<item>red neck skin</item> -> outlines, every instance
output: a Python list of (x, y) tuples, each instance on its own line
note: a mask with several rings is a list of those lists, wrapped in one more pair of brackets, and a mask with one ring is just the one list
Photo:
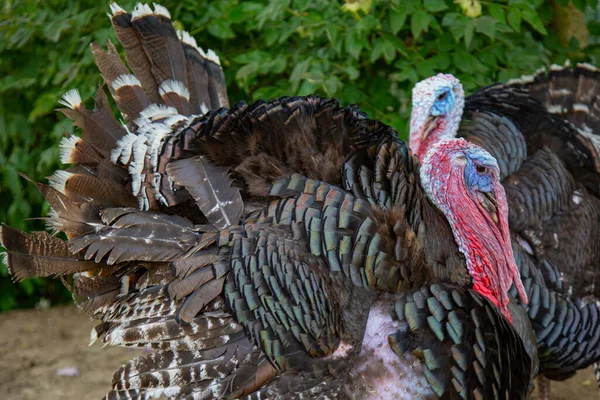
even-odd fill
[(411, 131), (409, 139), (409, 146), (415, 155), (421, 160), (423, 160), (431, 146), (442, 139), (442, 135), (446, 128), (447, 118), (443, 117), (436, 120), (436, 127), (422, 140), (423, 131), (427, 128), (425, 124), (417, 130)]
[(447, 195), (447, 216), (452, 226), (453, 233), (461, 251), (466, 257), (468, 270), (473, 279), (473, 289), (490, 299), (512, 323), (511, 316), (507, 306), (509, 301), (508, 292), (513, 282), (523, 303), (527, 304), (527, 297), (521, 282), (520, 277), (513, 254), (508, 226), (508, 211), (505, 192), (501, 184), (496, 180), (494, 190), (498, 206), (498, 226), (493, 220), (477, 199), (475, 193), (466, 186), (463, 169), (453, 168), (446, 183), (445, 188)]

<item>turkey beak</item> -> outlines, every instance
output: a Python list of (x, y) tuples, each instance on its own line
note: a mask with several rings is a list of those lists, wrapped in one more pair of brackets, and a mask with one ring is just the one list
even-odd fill
[(441, 116), (436, 116), (430, 115), (426, 121), (424, 125), (423, 133), (422, 133), (421, 137), (421, 141), (424, 141), (431, 132), (432, 131), (437, 127), (437, 122), (440, 117)]
[(479, 201), (482, 206), (488, 213), (496, 225), (500, 228), (499, 221), (497, 201), (494, 192), (490, 191), (491, 192), (479, 192)]

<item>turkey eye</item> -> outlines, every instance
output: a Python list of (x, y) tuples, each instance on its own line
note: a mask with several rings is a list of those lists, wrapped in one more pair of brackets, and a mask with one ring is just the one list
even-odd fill
[(443, 92), (445, 93), (440, 94), (437, 98), (438, 101), (442, 101), (446, 99), (448, 92)]
[(476, 166), (476, 170), (479, 174), (483, 174), (482, 175), (486, 173), (488, 169), (486, 167), (479, 165)]

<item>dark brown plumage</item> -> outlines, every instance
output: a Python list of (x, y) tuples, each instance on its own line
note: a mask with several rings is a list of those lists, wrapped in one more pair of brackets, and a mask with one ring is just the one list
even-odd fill
[[(487, 297), (470, 288), (473, 282), (445, 215), (430, 202), (421, 184), (419, 164), (394, 130), (380, 122), (369, 120), (355, 106), (341, 108), (336, 101), (310, 97), (294, 97), (252, 104), (238, 103), (228, 110), (222, 70), (214, 53), (200, 51), (187, 33), (176, 36), (165, 8), (139, 5), (131, 15), (112, 4), (113, 23), (135, 77), (116, 75), (122, 68), (112, 48), (106, 53), (94, 46), (95, 57), (128, 125), (123, 128), (109, 113), (104, 91), (99, 90), (94, 111), (86, 110), (75, 91), (65, 96), (66, 113), (83, 131), (82, 137), (64, 139), (62, 160), (74, 164), (69, 175), (59, 171), (48, 186), (38, 186), (53, 208), (50, 227), (68, 233), (68, 243), (44, 233), (26, 234), (5, 226), (0, 236), (7, 249), (9, 267), (14, 278), (74, 274), (74, 295), (79, 305), (101, 321), (91, 336), (113, 345), (154, 347), (155, 353), (128, 362), (115, 373), (109, 399), (150, 398), (386, 398), (386, 388), (407, 398), (464, 398), (469, 392), (488, 398), (526, 398), (538, 362), (527, 319), (512, 311), (514, 326)], [(46, 261), (48, 253), (62, 257), (60, 264)], [(358, 387), (351, 387), (352, 373), (362, 379)], [(373, 323), (381, 323), (382, 331), (372, 332)]]
[[(600, 329), (597, 325), (599, 311), (594, 299), (600, 295), (600, 252), (597, 245), (600, 241), (599, 152), (597, 131), (596, 89), (600, 76), (599, 70), (587, 65), (580, 65), (573, 69), (553, 66), (547, 74), (543, 73), (483, 89), (466, 98), (465, 114), (459, 135), (487, 149), (499, 160), (510, 209), (509, 222), (518, 246), (531, 256), (543, 275), (545, 285), (552, 291), (539, 291), (544, 300), (536, 301), (544, 311), (540, 315), (537, 308), (528, 308), (539, 344), (546, 348), (541, 359), (540, 371), (547, 377), (561, 380), (573, 375), (577, 369), (584, 368), (600, 358)], [(561, 301), (552, 306), (555, 291), (576, 300), (571, 307)], [(568, 330), (572, 322), (587, 321), (580, 329)], [(575, 314), (575, 318), (565, 317), (567, 310)]]

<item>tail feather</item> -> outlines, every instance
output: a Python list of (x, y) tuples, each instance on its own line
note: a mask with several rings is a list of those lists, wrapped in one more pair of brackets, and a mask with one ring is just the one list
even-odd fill
[(113, 86), (111, 83), (116, 80), (119, 76), (124, 75), (129, 73), (128, 69), (122, 61), (117, 50), (110, 40), (107, 40), (107, 52), (96, 42), (92, 42), (90, 46), (97, 66), (106, 82), (107, 82), (112, 94), (113, 92)]
[(158, 89), (158, 85), (152, 73), (150, 61), (144, 50), (142, 43), (142, 39), (132, 24), (132, 15), (128, 13), (115, 3), (110, 6), (112, 14), (111, 21), (117, 37), (119, 41), (125, 48), (125, 56), (127, 63), (141, 83), (142, 87), (151, 103), (160, 104), (160, 99)]
[[(183, 48), (186, 60), (186, 66), (190, 97), (190, 108), (192, 114), (204, 114), (210, 109), (214, 109), (219, 108), (217, 104), (213, 106), (211, 102), (210, 87), (210, 82), (206, 64), (209, 60), (206, 60), (206, 55), (202, 49), (198, 47), (194, 38), (187, 31), (178, 31), (177, 33)], [(228, 107), (228, 103), (222, 107)]]
[(548, 111), (572, 123), (578, 130), (580, 134), (580, 139), (595, 155), (597, 168), (600, 172), (600, 69), (588, 64), (577, 64), (573, 69), (568, 62), (564, 66), (552, 65), (548, 71), (542, 69), (532, 76), (524, 76), (519, 79), (512, 80), (508, 84), (514, 86), (523, 86), (528, 88), (530, 94), (544, 105)]
[(190, 94), (186, 86), (180, 81), (168, 79), (162, 82), (159, 87), (159, 91), (162, 100), (165, 105), (176, 109), (180, 115), (190, 115), (190, 107), (189, 102), (190, 98)]
[[(170, 15), (167, 10), (163, 7), (156, 5), (153, 12), (148, 5), (137, 4), (132, 14), (131, 22), (141, 38), (142, 45), (151, 65), (151, 70), (155, 80), (158, 85), (159, 95), (161, 92), (161, 86), (164, 82), (169, 80), (176, 81), (187, 88), (187, 80), (186, 61), (183, 49), (180, 43), (175, 30), (171, 23)], [(177, 110), (184, 115), (190, 115), (182, 110)], [(185, 105), (189, 111), (189, 102)]]
[(117, 141), (126, 135), (126, 129), (115, 120), (103, 90), (100, 87), (97, 92), (95, 109), (92, 111), (85, 109), (82, 103), (81, 98), (77, 90), (71, 90), (64, 95), (61, 104), (65, 105), (69, 108), (58, 109), (69, 118), (73, 120), (73, 125), (77, 126), (82, 129), (83, 134), (81, 138), (91, 145), (104, 158), (109, 158), (112, 150), (116, 145)]
[(107, 206), (115, 206), (134, 207), (137, 205), (137, 201), (126, 187), (119, 185), (108, 180), (99, 178), (89, 175), (71, 173), (59, 170), (49, 178), (51, 187), (63, 194), (72, 201), (83, 203), (88, 202), (91, 198), (95, 203)]
[(14, 281), (37, 277), (48, 277), (61, 276), (91, 270), (98, 269), (98, 265), (93, 262), (83, 260), (72, 254), (67, 243), (44, 232), (36, 232), (29, 234), (8, 226), (4, 225), (0, 231), (0, 243), (6, 248), (5, 263)]
[(96, 228), (101, 222), (99, 216), (99, 208), (97, 204), (92, 202), (77, 203), (61, 192), (50, 186), (39, 183), (34, 184), (50, 205), (52, 210), (47, 221), (49, 228), (55, 232), (64, 232), (70, 238), (88, 234), (95, 232)]

